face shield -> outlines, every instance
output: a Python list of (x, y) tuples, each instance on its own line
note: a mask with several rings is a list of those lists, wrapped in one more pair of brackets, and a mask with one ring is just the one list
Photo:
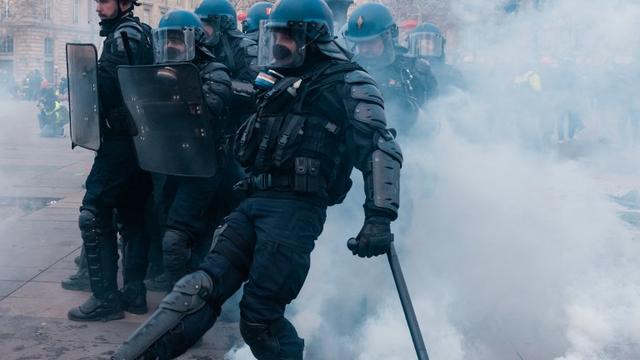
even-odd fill
[(295, 68), (299, 67), (304, 63), (305, 57), (306, 23), (302, 22), (289, 22), (285, 23), (275, 22), (268, 20), (262, 20), (260, 26), (259, 44), (258, 55), (258, 66), (270, 68)]
[(425, 57), (440, 58), (443, 54), (443, 38), (441, 35), (432, 33), (411, 33), (409, 36), (409, 54), (418, 57)]
[(193, 28), (162, 28), (153, 30), (154, 59), (155, 63), (186, 62), (193, 60), (195, 56), (195, 32)]
[(393, 39), (388, 32), (382, 34), (364, 38), (362, 37), (351, 37), (346, 35), (347, 45), (354, 55), (353, 61), (365, 67), (376, 68), (386, 67), (395, 61), (395, 52)]

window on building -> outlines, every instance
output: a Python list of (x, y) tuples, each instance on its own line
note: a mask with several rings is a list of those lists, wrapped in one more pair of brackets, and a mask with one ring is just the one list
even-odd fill
[(80, 0), (74, 0), (73, 4), (73, 8), (72, 17), (73, 24), (77, 24), (79, 23), (80, 9)]
[(1, 36), (0, 39), (0, 54), (12, 54), (13, 52), (13, 36), (9, 35), (7, 36)]
[(44, 2), (43, 10), (44, 14), (44, 19), (47, 20), (51, 20), (52, 18), (52, 1), (54, 0), (43, 0)]
[(53, 57), (54, 53), (54, 40), (51, 38), (45, 38), (44, 41), (44, 51), (45, 57)]
[(11, 11), (10, 0), (3, 0), (1, 1), (0, 2), (0, 18), (4, 19), (6, 18), (10, 18), (11, 16)]

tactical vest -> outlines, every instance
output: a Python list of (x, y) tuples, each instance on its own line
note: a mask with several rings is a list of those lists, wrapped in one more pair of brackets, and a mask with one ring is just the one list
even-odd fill
[[(153, 50), (151, 40), (151, 28), (147, 25), (140, 22), (138, 18), (131, 16), (125, 16), (121, 20), (107, 35), (104, 41), (102, 53), (99, 60), (99, 64), (117, 64), (122, 63), (123, 55), (131, 65), (151, 64), (153, 61)], [(115, 93), (100, 94), (101, 112), (105, 135), (112, 134), (119, 134), (136, 135), (136, 127), (127, 110), (121, 96), (119, 92)], [(139, 45), (132, 54), (127, 55), (127, 49), (123, 42), (122, 37), (122, 32), (127, 33), (130, 42), (136, 41)], [(107, 71), (113, 78), (99, 79), (100, 81), (117, 81), (116, 76), (116, 69), (110, 65)], [(127, 59), (131, 55), (132, 59)], [(112, 88), (120, 87), (116, 85)]]
[[(342, 201), (351, 185), (349, 174), (350, 168), (344, 167), (345, 145), (343, 115), (337, 116), (338, 120), (328, 119), (313, 111), (313, 107), (318, 105), (306, 101), (311, 97), (336, 85), (344, 82), (345, 74), (361, 68), (352, 63), (337, 61), (328, 61), (315, 66), (311, 71), (299, 77), (288, 77), (277, 82), (271, 90), (261, 95), (257, 112), (242, 125), (237, 133), (234, 146), (234, 153), (237, 159), (251, 174), (251, 186), (255, 190), (265, 190), (274, 189), (315, 196), (328, 200), (328, 206)], [(340, 98), (343, 94), (334, 94)]]

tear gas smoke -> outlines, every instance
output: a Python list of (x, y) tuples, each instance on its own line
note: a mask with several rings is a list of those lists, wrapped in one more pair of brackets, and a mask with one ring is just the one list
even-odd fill
[[(425, 117), (411, 137), (399, 138), (405, 154), (401, 217), (395, 224), (396, 242), (428, 348), (433, 359), (546, 359), (569, 360), (640, 358), (640, 245), (636, 229), (618, 218), (619, 207), (609, 201), (606, 192), (628, 190), (613, 183), (621, 178), (637, 179), (639, 107), (635, 98), (638, 50), (637, 33), (640, 4), (631, 0), (592, 1), (562, 0), (542, 2), (538, 8), (525, 7), (515, 14), (505, 14), (498, 1), (477, 2), (469, 0), (452, 4), (461, 28), (454, 53), (448, 56), (461, 70), (469, 85), (467, 90), (453, 90), (429, 103)], [(415, 355), (385, 258), (366, 260), (351, 257), (345, 246), (346, 239), (358, 232), (362, 219), (360, 182), (343, 205), (331, 209), (323, 236), (318, 240), (307, 284), (289, 314), (307, 343), (307, 359), (412, 359)], [(228, 353), (229, 358), (252, 358), (244, 347)], [(441, 130), (436, 134), (429, 132), (435, 127)]]

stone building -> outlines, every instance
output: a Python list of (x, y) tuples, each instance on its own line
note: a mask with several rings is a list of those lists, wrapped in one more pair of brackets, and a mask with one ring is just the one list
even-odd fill
[[(61, 77), (66, 76), (66, 64), (65, 43), (70, 42), (95, 43), (98, 47), (102, 41), (98, 34), (99, 29), (94, 0), (0, 0), (0, 71), (11, 73), (19, 84), (30, 71), (38, 69), (50, 82), (57, 83)], [(153, 26), (157, 25), (161, 16), (168, 11), (175, 8), (193, 9), (199, 4), (199, 0), (143, 0), (135, 12), (142, 20)]]

